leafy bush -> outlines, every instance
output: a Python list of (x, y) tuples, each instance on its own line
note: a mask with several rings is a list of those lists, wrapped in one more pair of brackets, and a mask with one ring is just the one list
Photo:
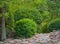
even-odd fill
[(54, 30), (60, 29), (60, 18), (57, 18), (53, 19), (49, 21), (45, 22), (44, 20), (40, 25), (40, 30), (39, 28), (38, 33), (45, 33), (52, 32)]
[(24, 37), (22, 38), (26, 37), (24, 38), (32, 37), (36, 32), (37, 31), (35, 22), (33, 20), (27, 19), (22, 19), (16, 22), (15, 33), (15, 37)]
[(23, 18), (27, 18), (32, 19), (38, 24), (40, 24), (42, 20), (42, 16), (41, 16), (39, 11), (32, 9), (34, 10), (24, 9), (19, 9), (21, 10), (17, 10), (15, 13), (15, 21), (19, 20)]
[(47, 33), (48, 32), (47, 29), (48, 22), (43, 21), (40, 25), (40, 27), (38, 31), (38, 33)]
[(51, 31), (60, 29), (60, 21), (56, 21), (52, 23), (48, 26), (48, 29), (50, 33)]

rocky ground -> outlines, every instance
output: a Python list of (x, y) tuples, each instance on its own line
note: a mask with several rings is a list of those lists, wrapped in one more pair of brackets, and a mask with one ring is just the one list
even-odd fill
[(8, 39), (3, 42), (0, 42), (0, 44), (60, 44), (60, 30), (56, 31), (54, 31), (50, 33), (41, 34), (37, 34), (31, 38), (27, 39)]

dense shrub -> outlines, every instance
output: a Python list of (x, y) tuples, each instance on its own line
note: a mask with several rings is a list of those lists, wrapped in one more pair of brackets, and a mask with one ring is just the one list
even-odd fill
[(48, 32), (47, 29), (48, 22), (44, 22), (46, 21), (42, 22), (40, 25), (40, 29), (39, 27), (38, 33), (47, 33)]
[(42, 20), (42, 17), (39, 11), (32, 9), (34, 10), (24, 9), (19, 9), (21, 10), (17, 10), (15, 13), (15, 21), (19, 20), (23, 18), (27, 18), (32, 19), (38, 24), (40, 24)]
[(54, 30), (60, 29), (60, 18), (56, 18), (51, 20), (46, 22), (44, 20), (40, 25), (40, 30), (39, 28), (38, 33), (43, 33), (52, 32)]
[(60, 20), (58, 21), (56, 21), (50, 24), (48, 27), (49, 32), (51, 32), (51, 31), (60, 29)]
[(29, 19), (22, 19), (16, 22), (15, 33), (15, 37), (24, 37), (22, 38), (26, 37), (25, 38), (31, 37), (35, 34), (37, 30), (36, 29), (36, 25), (34, 21)]

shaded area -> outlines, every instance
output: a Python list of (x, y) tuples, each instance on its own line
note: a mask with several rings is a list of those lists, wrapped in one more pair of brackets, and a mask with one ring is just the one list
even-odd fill
[(55, 22), (50, 24), (48, 28), (49, 31), (58, 30), (60, 30), (60, 19), (59, 21), (55, 21)]
[(2, 21), (1, 23), (2, 20), (0, 16), (0, 42), (1, 40), (1, 35), (2, 31), (1, 29)]

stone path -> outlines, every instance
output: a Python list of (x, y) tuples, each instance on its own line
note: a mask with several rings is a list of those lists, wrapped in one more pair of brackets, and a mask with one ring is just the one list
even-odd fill
[(60, 31), (55, 31), (47, 34), (46, 33), (44, 34), (37, 34), (31, 38), (27, 39), (8, 39), (3, 42), (0, 42), (0, 44), (60, 44)]

